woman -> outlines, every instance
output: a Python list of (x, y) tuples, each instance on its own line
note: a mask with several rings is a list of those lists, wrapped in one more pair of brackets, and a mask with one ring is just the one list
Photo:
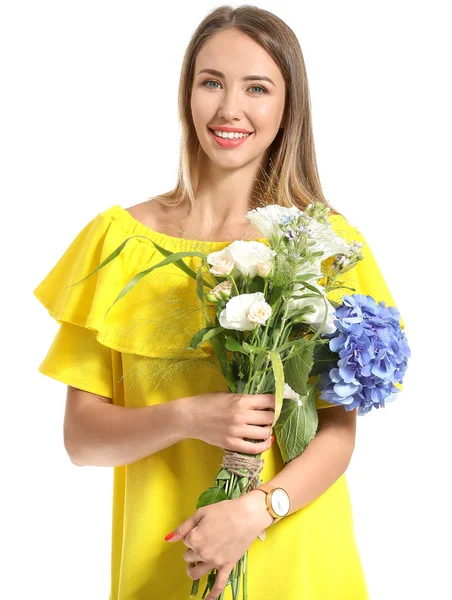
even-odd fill
[[(275, 15), (251, 6), (221, 6), (209, 14), (196, 30), (184, 56), (179, 91), (179, 108), (183, 131), (179, 180), (172, 191), (125, 210), (118, 204), (99, 214), (85, 226), (34, 293), (61, 326), (39, 371), (69, 385), (65, 418), (65, 446), (75, 465), (114, 466), (111, 600), (181, 600), (189, 597), (192, 580), (200, 579), (200, 596), (210, 570), (218, 569), (216, 583), (206, 599), (233, 598), (226, 580), (236, 561), (249, 549), (248, 600), (363, 600), (369, 597), (354, 535), (350, 501), (345, 473), (354, 449), (356, 414), (317, 399), (320, 429), (304, 454), (284, 466), (277, 445), (270, 442), (275, 396), (268, 394), (238, 396), (231, 394), (207, 344), (193, 352), (186, 349), (192, 335), (204, 325), (194, 282), (173, 265), (152, 271), (106, 314), (123, 288), (136, 273), (163, 259), (151, 240), (171, 252), (200, 250), (207, 253), (222, 249), (235, 239), (263, 239), (244, 214), (264, 201), (303, 209), (315, 199), (329, 206), (322, 193), (316, 165), (307, 79), (301, 49), (293, 31)], [(290, 514), (274, 523), (262, 492), (256, 489), (239, 498), (204, 507), (201, 519), (196, 507), (198, 496), (215, 481), (224, 448), (250, 453), (266, 453), (260, 480), (285, 490), (290, 499)], [(362, 235), (339, 212), (330, 209), (331, 226), (345, 239), (362, 241), (364, 259), (348, 274), (349, 284), (359, 292), (395, 304), (372, 254)], [(70, 287), (97, 268), (125, 239), (133, 235), (118, 258), (79, 285)], [(200, 263), (197, 257), (186, 257), (185, 262), (195, 270)], [(246, 133), (232, 140), (233, 130)], [(256, 537), (266, 529), (265, 543)]]

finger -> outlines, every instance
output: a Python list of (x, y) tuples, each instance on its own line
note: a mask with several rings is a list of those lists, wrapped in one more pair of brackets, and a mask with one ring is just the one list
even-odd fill
[(274, 415), (274, 411), (263, 409), (265, 410), (249, 410), (245, 415), (245, 420), (246, 424), (258, 426), (259, 425), (270, 425), (273, 423)]
[(218, 570), (214, 586), (205, 600), (217, 600), (217, 598), (221, 593), (226, 585), (229, 576), (234, 566), (229, 563), (224, 565)]
[(210, 562), (197, 561), (197, 563), (193, 562), (187, 563), (186, 571), (189, 577), (194, 580), (201, 579), (204, 575), (208, 573), (214, 568), (214, 564)]
[(249, 439), (255, 439), (261, 441), (269, 438), (272, 434), (272, 429), (271, 425), (263, 425), (259, 426), (249, 425), (246, 428), (246, 432), (240, 437), (245, 437)]
[(199, 556), (195, 551), (195, 550), (189, 547), (184, 553), (183, 556), (184, 560), (189, 563), (194, 563), (200, 560), (201, 560)]
[(262, 441), (255, 442), (247, 441), (243, 441), (243, 445), (241, 444), (238, 445), (238, 451), (241, 452), (255, 455), (260, 454), (268, 450), (272, 443), (272, 438), (270, 437)]
[(171, 539), (167, 541), (172, 542), (176, 542), (186, 537), (187, 534), (197, 525), (203, 517), (205, 515), (198, 509), (191, 517), (179, 525), (174, 531), (174, 535)]
[(247, 408), (254, 410), (263, 410), (270, 409), (274, 411), (276, 406), (276, 395), (268, 393), (269, 394), (252, 394), (248, 396), (247, 401)]

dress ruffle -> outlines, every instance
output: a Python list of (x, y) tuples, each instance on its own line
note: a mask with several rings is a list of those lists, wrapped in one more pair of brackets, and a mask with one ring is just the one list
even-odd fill
[[(95, 217), (81, 230), (55, 265), (33, 292), (57, 322), (66, 322), (95, 331), (98, 342), (117, 351), (158, 358), (213, 358), (215, 352), (208, 343), (195, 350), (187, 350), (191, 337), (206, 324), (196, 291), (195, 281), (174, 265), (166, 265), (145, 276), (107, 312), (130, 280), (138, 273), (162, 261), (165, 257), (152, 242), (172, 251), (199, 251), (206, 255), (226, 247), (231, 241), (203, 241), (173, 237), (148, 228), (119, 205), (115, 205)], [(353, 270), (341, 277), (353, 290), (339, 290), (331, 299), (338, 300), (346, 293), (360, 293), (372, 295), (376, 301), (383, 300), (394, 307), (394, 301), (371, 251), (360, 232), (348, 223), (343, 215), (330, 215), (333, 230), (347, 240), (364, 241), (363, 258)], [(104, 267), (83, 281), (86, 276), (93, 271), (130, 236), (141, 236), (130, 239), (117, 257)], [(201, 257), (185, 257), (184, 262), (196, 272), (201, 262)], [(207, 304), (208, 315), (215, 319), (215, 306)], [(204, 267), (205, 278), (209, 280), (208, 268)]]
[[(196, 292), (196, 282), (174, 265), (166, 265), (145, 276), (107, 312), (127, 283), (138, 273), (162, 261), (165, 257), (154, 245), (152, 241), (171, 251), (199, 251), (205, 254), (225, 247), (229, 242), (212, 242), (182, 239), (151, 230), (119, 205), (115, 205), (95, 217), (81, 230), (55, 265), (33, 292), (57, 323), (67, 322), (95, 331), (97, 341), (117, 351), (151, 357), (180, 358), (211, 357), (214, 351), (206, 344), (195, 350), (185, 350), (195, 332), (206, 325)], [(130, 236), (144, 236), (130, 239), (117, 257), (104, 267), (80, 283), (71, 287), (96, 269), (107, 257)], [(184, 262), (196, 271), (202, 259), (198, 257), (186, 257)], [(214, 317), (212, 305), (209, 316)], [(205, 277), (209, 275), (206, 268)]]

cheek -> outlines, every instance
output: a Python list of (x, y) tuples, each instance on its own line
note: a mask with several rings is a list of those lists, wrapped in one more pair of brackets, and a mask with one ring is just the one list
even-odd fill
[(253, 110), (253, 115), (255, 119), (256, 127), (260, 125), (262, 129), (271, 128), (279, 124), (282, 114), (282, 107), (280, 107), (280, 102), (275, 99), (270, 99), (256, 104), (256, 106)]
[(213, 97), (205, 94), (199, 94), (194, 91), (191, 98), (191, 109), (194, 121), (204, 125), (203, 121), (204, 122), (212, 120), (212, 111), (214, 111), (216, 106), (215, 101)]

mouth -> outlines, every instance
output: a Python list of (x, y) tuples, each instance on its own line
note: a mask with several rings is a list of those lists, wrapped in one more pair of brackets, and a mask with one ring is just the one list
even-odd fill
[(254, 133), (254, 132), (247, 134), (239, 134), (239, 137), (222, 137), (216, 134), (215, 131), (208, 127), (210, 133), (214, 139), (217, 144), (224, 148), (234, 148), (241, 145), (247, 141)]

